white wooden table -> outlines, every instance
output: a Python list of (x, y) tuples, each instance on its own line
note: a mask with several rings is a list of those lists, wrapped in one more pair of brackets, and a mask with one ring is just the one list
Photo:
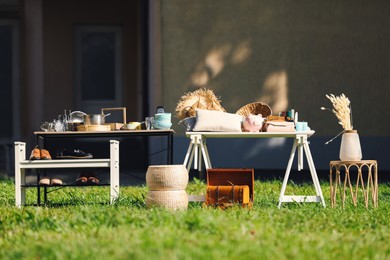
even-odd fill
[[(191, 167), (192, 163), (194, 163), (194, 169), (202, 170), (202, 164), (204, 163), (206, 169), (212, 168), (212, 165), (206, 142), (207, 138), (293, 138), (294, 140), (288, 163), (286, 169), (282, 187), (280, 193), (278, 206), (280, 209), (282, 202), (314, 202), (321, 203), (325, 208), (325, 203), (315, 167), (309, 145), (308, 138), (316, 132), (310, 129), (310, 131), (298, 132), (218, 132), (186, 132), (186, 135), (190, 140), (189, 146), (183, 163), (187, 168), (188, 172)], [(316, 193), (316, 196), (289, 196), (284, 194), (286, 189), (295, 155), (298, 149), (298, 169), (300, 172), (303, 168), (303, 157), (305, 155), (309, 168)]]

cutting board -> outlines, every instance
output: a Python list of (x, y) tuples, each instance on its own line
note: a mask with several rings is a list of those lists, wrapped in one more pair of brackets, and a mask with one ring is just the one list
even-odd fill
[(79, 125), (81, 126), (77, 126), (77, 131), (110, 131), (111, 129), (110, 125)]

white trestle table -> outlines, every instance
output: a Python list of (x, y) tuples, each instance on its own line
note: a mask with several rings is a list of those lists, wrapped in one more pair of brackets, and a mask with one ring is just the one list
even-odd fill
[[(283, 184), (280, 193), (278, 206), (280, 209), (282, 202), (314, 202), (321, 203), (325, 208), (325, 203), (315, 167), (309, 145), (308, 138), (316, 132), (310, 129), (310, 131), (296, 132), (186, 132), (186, 135), (190, 140), (189, 146), (183, 163), (189, 171), (193, 162), (194, 164), (194, 168), (202, 172), (202, 163), (204, 163), (206, 169), (211, 169), (212, 165), (206, 142), (207, 138), (293, 138), (294, 140), (284, 177)], [(298, 149), (298, 171), (303, 170), (303, 156), (305, 154), (316, 193), (316, 196), (291, 196), (285, 195), (285, 192), (295, 155)]]

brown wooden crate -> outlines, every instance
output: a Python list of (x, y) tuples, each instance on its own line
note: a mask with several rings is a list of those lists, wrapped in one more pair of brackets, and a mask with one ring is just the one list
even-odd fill
[(238, 186), (207, 186), (206, 199), (206, 205), (212, 205), (216, 206), (223, 205), (227, 203), (239, 203), (245, 205), (250, 203), (249, 188), (247, 185), (242, 185)]
[(253, 201), (254, 197), (254, 169), (244, 168), (214, 168), (207, 170), (207, 186), (221, 186), (242, 185), (240, 186), (247, 185), (249, 188), (250, 196), (250, 200)]

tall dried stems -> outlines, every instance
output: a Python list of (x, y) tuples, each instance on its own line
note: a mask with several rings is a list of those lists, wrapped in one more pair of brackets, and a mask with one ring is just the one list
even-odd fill
[(332, 102), (333, 107), (332, 112), (335, 114), (339, 121), (339, 123), (343, 128), (345, 130), (352, 130), (353, 126), (351, 120), (351, 115), (350, 100), (343, 94), (339, 95), (341, 96), (336, 96), (332, 94), (328, 95), (325, 96)]

